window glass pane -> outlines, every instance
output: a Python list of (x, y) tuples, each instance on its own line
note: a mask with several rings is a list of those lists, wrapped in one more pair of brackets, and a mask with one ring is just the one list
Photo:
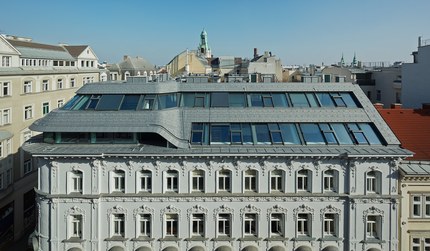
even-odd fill
[(296, 126), (293, 124), (280, 124), (280, 128), (282, 133), (283, 139), (285, 144), (301, 144), (299, 136), (297, 130)]
[(193, 93), (183, 93), (182, 96), (182, 105), (185, 107), (194, 107), (194, 98), (195, 94)]
[(228, 107), (229, 105), (229, 93), (225, 92), (221, 93), (211, 93), (211, 107)]
[(124, 96), (125, 95), (102, 95), (97, 107), (96, 110), (118, 110), (119, 108), (119, 106)]
[(285, 93), (273, 93), (272, 95), (273, 103), (275, 107), (288, 107), (288, 104)]
[(339, 144), (353, 144), (352, 140), (345, 127), (343, 124), (331, 124), (332, 127), (336, 135), (339, 142)]
[(308, 144), (325, 144), (325, 142), (322, 135), (320, 130), (317, 124), (300, 124), (301, 130), (303, 134), (304, 139), (307, 145)]
[(89, 110), (94, 110), (96, 107), (101, 97), (100, 95), (92, 95), (92, 96), (86, 109)]
[(252, 144), (253, 142), (251, 127), (251, 125), (249, 124), (241, 124), (242, 126), (242, 133), (243, 143), (246, 144)]
[(346, 105), (343, 100), (342, 97), (335, 95), (333, 96), (332, 96), (335, 103), (337, 107), (346, 107)]
[(357, 105), (354, 99), (351, 95), (350, 93), (340, 93), (340, 95), (343, 99), (343, 100), (345, 103), (347, 107), (357, 107)]
[(140, 97), (140, 95), (125, 95), (124, 99), (121, 105), (120, 110), (136, 110)]
[(211, 143), (230, 143), (230, 129), (228, 125), (212, 125), (211, 128)]
[(229, 103), (230, 107), (246, 107), (245, 102), (245, 97), (244, 93), (230, 93), (229, 96)]
[(263, 143), (270, 144), (271, 142), (269, 134), (268, 126), (265, 124), (256, 124), (255, 126), (257, 141), (259, 143)]
[(163, 109), (175, 107), (177, 106), (177, 95), (175, 94), (166, 94), (164, 95), (159, 95), (158, 98), (158, 109)]
[(142, 103), (142, 109), (145, 110), (152, 110), (154, 107), (155, 95), (145, 95), (144, 100)]
[(370, 144), (381, 144), (381, 142), (375, 132), (372, 126), (368, 124), (362, 123), (359, 124), (363, 132), (368, 140)]
[(273, 107), (273, 104), (272, 97), (268, 96), (263, 96), (263, 103), (264, 107)]
[(368, 144), (368, 142), (365, 137), (363, 133), (361, 132), (355, 132), (353, 133), (356, 140), (358, 144)]
[(277, 132), (271, 132), (272, 142), (275, 143), (280, 143), (284, 142), (282, 140), (281, 132), (279, 131)]
[(304, 93), (291, 93), (289, 94), (293, 107), (309, 107), (309, 104)]
[(263, 103), (261, 94), (250, 94), (251, 104), (252, 107), (262, 107), (263, 105)]
[(333, 107), (334, 105), (334, 104), (329, 93), (316, 93), (317, 96), (319, 100), (322, 107)]
[(194, 99), (194, 107), (205, 107), (205, 97), (203, 96), (196, 96)]
[(72, 108), (82, 96), (80, 95), (76, 95), (63, 106), (62, 109), (64, 109), (68, 110)]
[(85, 109), (87, 104), (88, 104), (90, 97), (90, 95), (86, 95), (82, 97), (73, 108), (73, 110), (83, 110)]
[(307, 97), (311, 107), (319, 107), (318, 102), (314, 94), (312, 93), (306, 93), (306, 97)]

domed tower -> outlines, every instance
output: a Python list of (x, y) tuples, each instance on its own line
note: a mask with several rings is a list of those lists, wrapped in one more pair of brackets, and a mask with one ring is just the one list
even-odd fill
[(210, 58), (212, 57), (211, 50), (208, 44), (207, 33), (205, 30), (204, 28), (200, 35), (200, 42), (198, 50), (200, 54), (204, 56), (206, 58)]

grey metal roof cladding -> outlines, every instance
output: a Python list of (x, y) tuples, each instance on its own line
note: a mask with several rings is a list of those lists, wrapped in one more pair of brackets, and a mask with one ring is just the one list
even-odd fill
[[(192, 123), (232, 123), (236, 122), (247, 123), (306, 123), (318, 123), (325, 122), (352, 123), (356, 122), (373, 123), (378, 129), (388, 146), (399, 146), (399, 142), (377, 111), (362, 91), (359, 86), (348, 83), (331, 83), (327, 84), (319, 83), (308, 84), (302, 83), (183, 83), (173, 81), (154, 83), (97, 83), (84, 85), (77, 93), (82, 94), (129, 94), (191, 92), (218, 92), (222, 91), (237, 92), (263, 92), (274, 91), (278, 92), (311, 91), (326, 91), (353, 92), (361, 104), (363, 108), (324, 107), (312, 108), (293, 107), (281, 108), (239, 108), (235, 107), (227, 108), (196, 108), (176, 107), (162, 110), (112, 111), (68, 110), (57, 109), (30, 125), (31, 130), (42, 132), (117, 132), (158, 133), (177, 148), (190, 149), (191, 127)], [(339, 154), (333, 147), (326, 145), (320, 145), (314, 149), (308, 146), (286, 147), (281, 149), (289, 149), (293, 152), (314, 154), (316, 149), (326, 153)], [(272, 151), (279, 151), (280, 147), (270, 146), (263, 148), (255, 146), (246, 150), (258, 153), (263, 149), (277, 149)], [(190, 151), (205, 152), (219, 147), (212, 145), (207, 148), (193, 146)], [(372, 153), (374, 145), (361, 148), (360, 154), (364, 154), (367, 150)], [(227, 152), (242, 152), (242, 148), (222, 146), (228, 148)], [(345, 147), (345, 152), (354, 152), (355, 146)], [(386, 154), (383, 147), (378, 149), (377, 154), (387, 155)], [(401, 154), (411, 154), (408, 150)]]
[(413, 175), (430, 175), (430, 161), (411, 161), (407, 162), (404, 162), (400, 163), (400, 168), (403, 174), (406, 175), (410, 176)]
[(62, 51), (54, 50), (50, 50), (34, 48), (24, 47), (16, 47), (21, 53), (21, 58), (42, 59), (62, 60), (69, 61), (73, 61), (75, 60), (66, 50)]
[(13, 134), (8, 131), (2, 130), (0, 132), (0, 141), (1, 141), (12, 138), (13, 136)]

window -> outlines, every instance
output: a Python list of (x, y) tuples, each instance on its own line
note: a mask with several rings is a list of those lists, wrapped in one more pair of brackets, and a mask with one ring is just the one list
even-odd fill
[(23, 167), (24, 171), (24, 175), (30, 173), (32, 170), (32, 164), (31, 160), (28, 160), (24, 162)]
[(192, 236), (200, 236), (204, 237), (205, 235), (205, 223), (204, 214), (193, 214), (192, 217), (192, 223), (191, 221), (192, 227)]
[(155, 97), (155, 95), (145, 95), (143, 102), (142, 109), (145, 110), (150, 110), (154, 109)]
[(178, 172), (173, 170), (170, 170), (166, 172), (166, 192), (178, 192)]
[(165, 219), (165, 236), (170, 236), (177, 237), (178, 235), (178, 215), (176, 214), (166, 214)]
[(57, 82), (57, 89), (63, 89), (63, 79), (58, 79)]
[(380, 239), (381, 235), (381, 216), (371, 215), (372, 216), (367, 216), (366, 225), (366, 238), (375, 239)]
[(82, 215), (70, 215), (70, 223), (69, 234), (69, 238), (77, 238), (82, 239)]
[(151, 192), (152, 190), (152, 175), (151, 171), (147, 170), (145, 170), (141, 172), (140, 179), (140, 191), (147, 192)]
[(231, 215), (229, 214), (219, 214), (218, 217), (218, 225), (217, 223), (218, 229), (218, 236), (226, 236), (230, 237), (231, 235)]
[(48, 91), (49, 89), (49, 80), (43, 80), (42, 83), (42, 91)]
[(204, 192), (205, 190), (205, 182), (204, 171), (202, 170), (194, 170), (192, 173), (192, 192)]
[(283, 190), (283, 174), (282, 170), (273, 170), (271, 173), (270, 181), (271, 183), (271, 189), (272, 193), (274, 191), (282, 192)]
[(112, 192), (125, 192), (125, 172), (123, 171), (113, 171), (112, 174), (112, 182), (113, 180)]
[(32, 91), (32, 81), (24, 81), (24, 84), (23, 89), (24, 93), (31, 93)]
[(83, 189), (83, 173), (79, 171), (72, 171), (74, 172), (70, 172), (71, 188), (71, 192), (73, 192), (82, 193)]
[(430, 251), (430, 238), (422, 237), (415, 237), (411, 238), (411, 249), (409, 250), (416, 251)]
[(12, 173), (11, 169), (8, 169), (6, 172), (6, 185), (8, 185), (12, 183)]
[(139, 215), (138, 226), (138, 232), (139, 236), (147, 237), (151, 237), (151, 215), (149, 214), (141, 214)]
[(320, 129), (317, 124), (300, 124), (300, 127), (306, 144), (325, 144), (325, 141), (323, 137)]
[(348, 123), (348, 128), (353, 136), (357, 144), (381, 144), (381, 142), (374, 129), (370, 124), (362, 123), (356, 123), (358, 124), (352, 123)]
[(257, 236), (257, 216), (256, 214), (248, 213), (244, 215), (244, 235), (247, 236)]
[(6, 125), (11, 123), (11, 109), (2, 109), (4, 110), (0, 110), (1, 116), (0, 125)]
[(210, 134), (211, 132), (211, 139), (210, 143), (213, 144), (229, 144), (231, 141), (230, 130), (230, 126), (228, 125), (222, 125), (214, 124), (216, 125), (211, 125), (210, 130), (211, 128)]
[(252, 144), (253, 142), (250, 124), (243, 123), (241, 124), (237, 123), (233, 123), (230, 125), (231, 139), (231, 143), (234, 144)]
[(381, 176), (380, 172), (372, 171), (371, 171), (366, 174), (366, 192), (370, 194), (375, 193), (380, 193), (380, 188)]
[(297, 185), (296, 183), (297, 191), (300, 192), (310, 192), (311, 190), (310, 188), (311, 180), (309, 176), (310, 176), (311, 172), (310, 170), (301, 170), (297, 172)]
[(11, 65), (11, 56), (2, 56), (2, 67), (10, 67)]
[(297, 236), (310, 236), (310, 228), (311, 220), (310, 222), (311, 215), (306, 213), (301, 213), (297, 215)]
[(75, 78), (71, 78), (70, 81), (70, 87), (72, 88), (76, 86)]
[(42, 114), (44, 115), (48, 114), (50, 110), (49, 103), (50, 102), (46, 102), (42, 103)]
[(61, 100), (57, 100), (57, 108), (58, 108), (62, 107), (64, 103), (64, 99), (59, 99)]
[(289, 96), (293, 107), (310, 107), (310, 105), (305, 94), (303, 93), (289, 93)]
[(30, 105), (26, 106), (24, 106), (24, 120), (28, 120), (33, 118), (33, 107)]
[(231, 182), (230, 184), (231, 176), (231, 172), (228, 170), (222, 170), (218, 172), (218, 191), (231, 192)]
[(324, 215), (324, 229), (323, 229), (325, 237), (326, 236), (337, 236), (337, 218), (338, 218), (336, 214), (328, 213)]
[(123, 214), (113, 214), (112, 219), (112, 237), (118, 236), (120, 237), (124, 237), (125, 235), (125, 215)]
[(211, 107), (229, 107), (229, 93), (225, 92), (219, 92), (221, 93), (213, 92), (215, 93), (211, 93)]
[(424, 195), (412, 195), (411, 198), (411, 205), (412, 209), (411, 212), (411, 216), (415, 218), (430, 218), (430, 197), (429, 193)]
[(323, 183), (324, 191), (325, 192), (336, 192), (338, 191), (337, 186), (338, 185), (337, 178), (337, 172), (333, 170), (326, 170), (324, 173)]
[(0, 93), (0, 97), (9, 96), (11, 96), (11, 87), (10, 82), (2, 82), (4, 83), (0, 83), (1, 92)]
[(284, 236), (284, 218), (282, 214), (274, 213), (276, 214), (271, 214), (270, 223), (270, 236)]
[(382, 94), (381, 90), (376, 90), (376, 101), (381, 101), (382, 95)]
[(191, 139), (191, 143), (194, 144), (200, 144), (204, 143), (204, 128), (205, 128), (204, 124), (200, 123), (193, 123), (192, 126)]
[(247, 192), (257, 192), (257, 171), (255, 170), (246, 170), (244, 174), (244, 191)]

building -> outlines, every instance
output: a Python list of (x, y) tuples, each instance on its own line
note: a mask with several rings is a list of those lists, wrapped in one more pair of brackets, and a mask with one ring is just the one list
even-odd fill
[(401, 197), (399, 221), (400, 246), (400, 250), (425, 250), (430, 248), (430, 230), (428, 226), (430, 222), (430, 130), (429, 126), (430, 122), (430, 109), (429, 105), (425, 105), (420, 109), (408, 109), (402, 108), (400, 104), (395, 104), (389, 109), (382, 109), (382, 105), (377, 105), (378, 111), (391, 128), (398, 138), (403, 146), (414, 152), (414, 156), (400, 163), (400, 172), (399, 189)]
[(147, 76), (149, 77), (155, 75), (157, 71), (156, 67), (147, 60), (141, 57), (132, 57), (125, 55), (122, 61), (117, 64), (106, 65), (106, 68), (109, 72), (109, 80), (115, 81), (120, 80), (125, 80), (131, 76)]
[(166, 70), (171, 76), (176, 77), (192, 74), (198, 74), (203, 75), (211, 73), (212, 71), (211, 65), (209, 64), (208, 60), (197, 51), (193, 50), (184, 50), (173, 58), (166, 66)]
[[(248, 67), (248, 74), (256, 73), (267, 76), (271, 76), (271, 82), (281, 82), (283, 78), (282, 70), (282, 64), (280, 59), (275, 57), (271, 52), (265, 51), (263, 55), (258, 55), (258, 52), (256, 48), (254, 48), (254, 56), (252, 60), (250, 60)], [(251, 81), (252, 82), (261, 82), (259, 81)], [(264, 76), (260, 78), (264, 79)], [(261, 81), (262, 82), (265, 80)]]
[(404, 63), (402, 66), (402, 90), (401, 99), (402, 103), (405, 108), (420, 108), (422, 104), (430, 102), (430, 74), (429, 76), (428, 71), (430, 64), (430, 40), (423, 40), (420, 36), (418, 39), (418, 50), (412, 53), (413, 57), (413, 63)]
[(37, 173), (30, 157), (21, 150), (21, 144), (34, 134), (28, 127), (31, 123), (47, 114), (52, 110), (62, 106), (67, 100), (73, 96), (77, 89), (86, 83), (99, 81), (99, 72), (97, 68), (97, 57), (89, 46), (79, 46), (53, 45), (37, 43), (28, 38), (0, 35), (0, 180), (0, 250), (10, 242), (19, 238), (28, 230), (33, 230), (35, 221), (34, 188), (37, 184)]
[(149, 82), (143, 77), (130, 77), (127, 83), (96, 83), (83, 86), (71, 101), (32, 124), (31, 129), (43, 133), (43, 137), (35, 137), (23, 147), (37, 162), (40, 183), (36, 190), (38, 207), (40, 211), (36, 242), (42, 250), (218, 250), (326, 250), (398, 250), (398, 199), (397, 174), (399, 161), (412, 153), (400, 147), (397, 139), (358, 86), (350, 83), (211, 83), (181, 81)]

